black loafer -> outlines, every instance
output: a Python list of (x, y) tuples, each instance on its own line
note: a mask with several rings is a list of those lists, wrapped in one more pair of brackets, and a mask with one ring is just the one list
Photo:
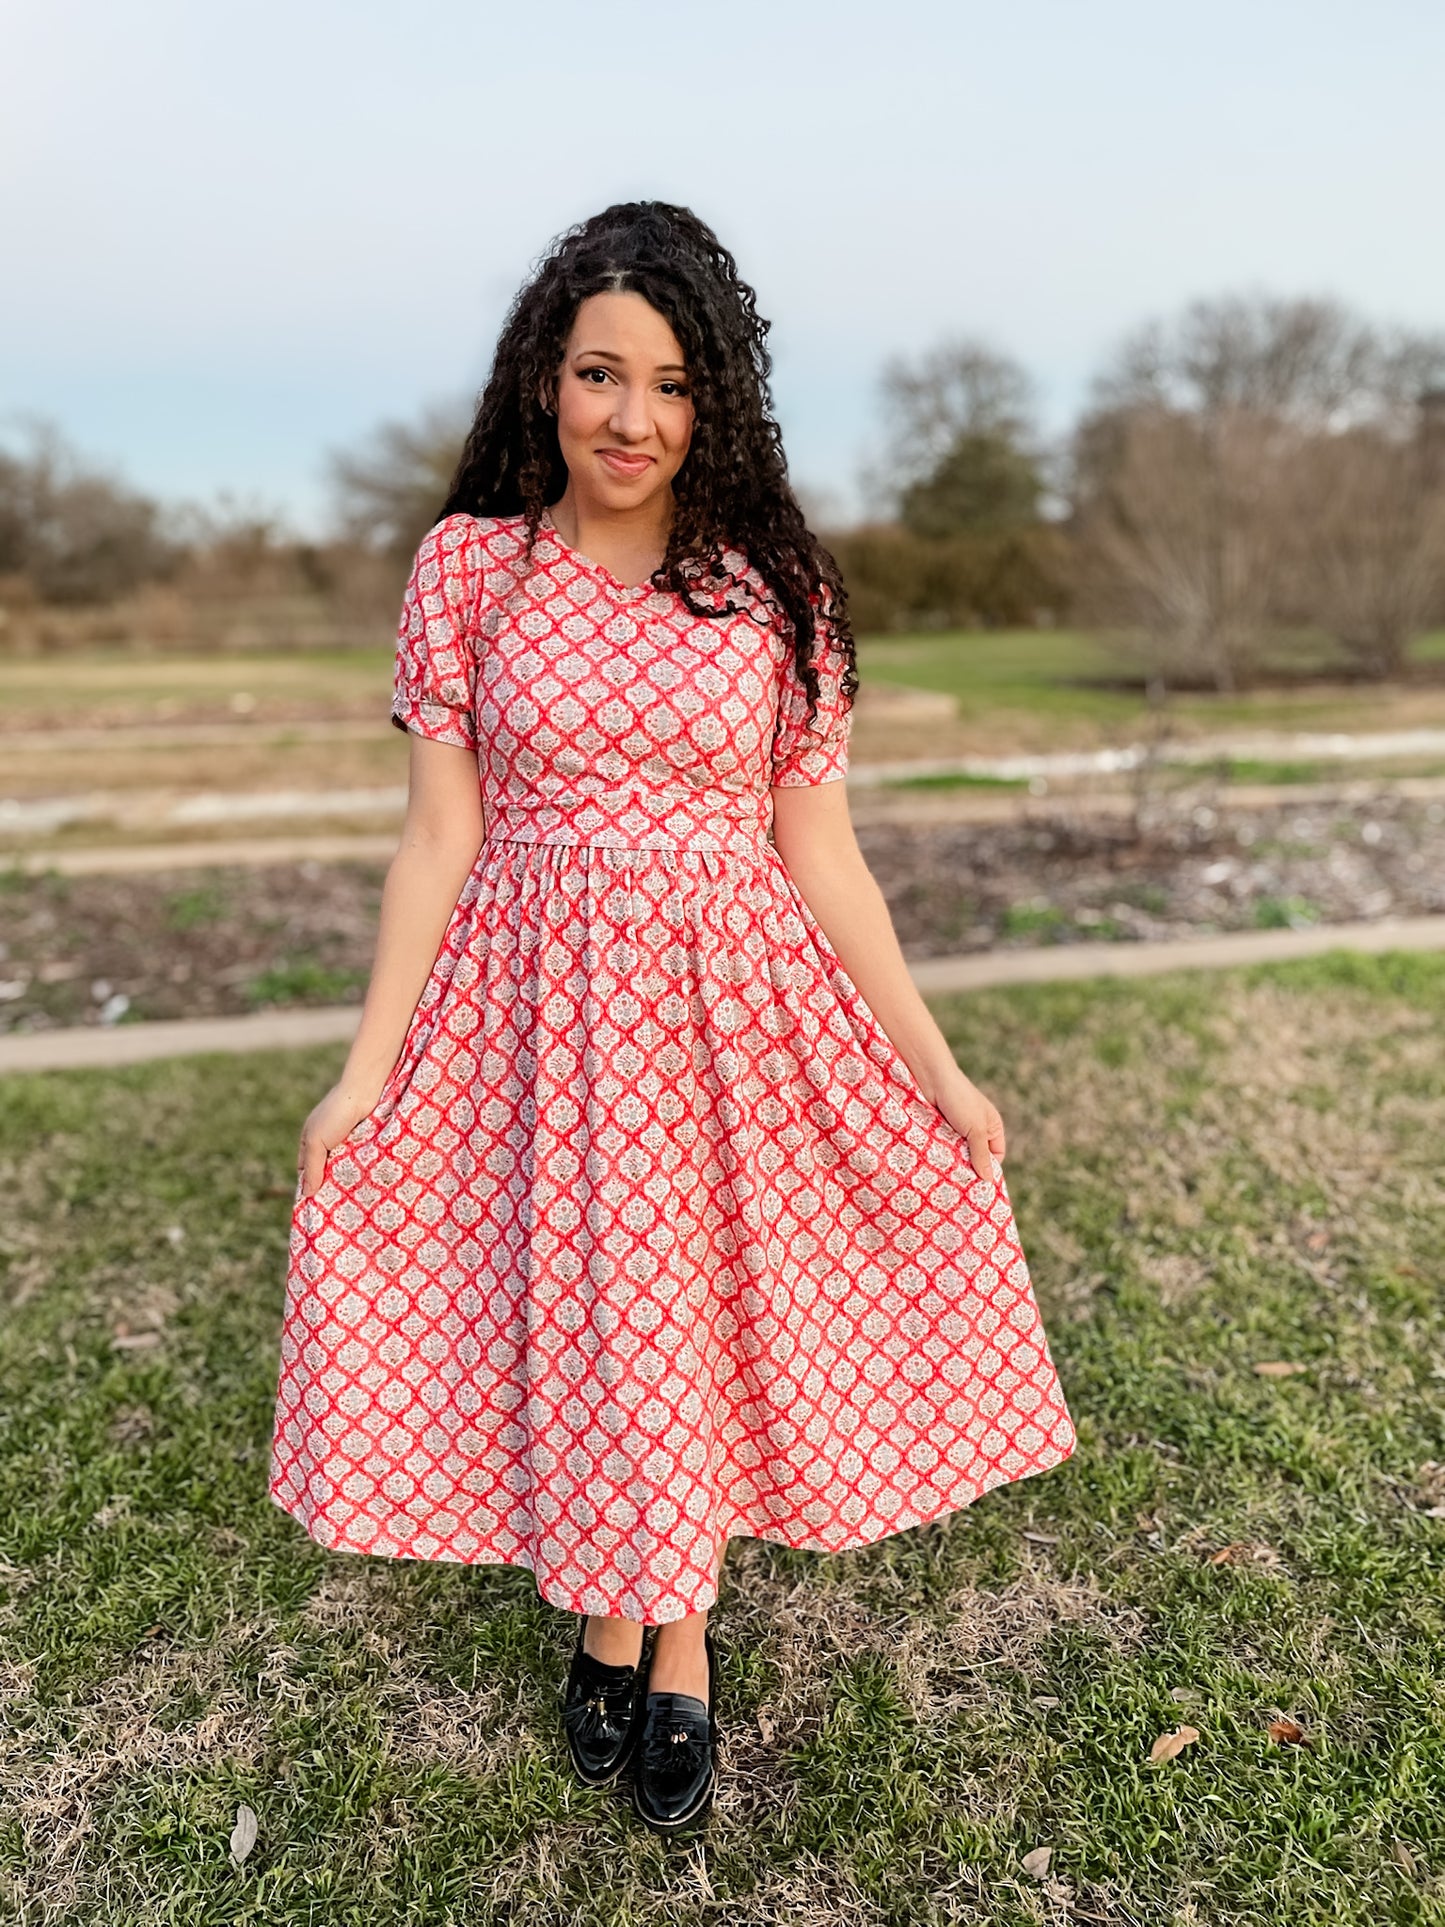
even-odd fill
[(716, 1653), (710, 1624), (703, 1633), (708, 1662), (708, 1704), (693, 1695), (665, 1692), (645, 1694), (645, 1716), (633, 1780), (633, 1803), (640, 1817), (654, 1830), (669, 1835), (690, 1829), (703, 1819), (712, 1802), (717, 1782), (717, 1746), (721, 1737), (716, 1716), (717, 1674)]
[(572, 1763), (579, 1777), (588, 1785), (602, 1785), (614, 1779), (637, 1745), (645, 1715), (647, 1664), (646, 1645), (636, 1665), (618, 1666), (604, 1663), (583, 1651), (588, 1618), (582, 1616), (564, 1695), (562, 1717)]

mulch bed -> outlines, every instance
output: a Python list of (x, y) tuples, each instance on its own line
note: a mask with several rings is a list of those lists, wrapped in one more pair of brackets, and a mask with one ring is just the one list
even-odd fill
[[(1146, 826), (1057, 807), (1004, 824), (863, 825), (858, 841), (888, 900), (904, 953), (911, 959), (1055, 943), (1183, 938), (1213, 932), (1445, 912), (1445, 804), (1384, 796), (1223, 812), (1196, 803)], [(196, 868), (118, 876), (7, 875), (0, 890), (0, 1032), (251, 1012), (260, 1008), (361, 1003), (372, 962), (385, 864), (303, 862), (264, 868)]]

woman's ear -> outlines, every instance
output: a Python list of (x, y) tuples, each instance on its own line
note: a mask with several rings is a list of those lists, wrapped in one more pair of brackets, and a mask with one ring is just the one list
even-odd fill
[(545, 414), (554, 415), (556, 411), (555, 391), (555, 381), (544, 381), (538, 384), (537, 394), (540, 407)]

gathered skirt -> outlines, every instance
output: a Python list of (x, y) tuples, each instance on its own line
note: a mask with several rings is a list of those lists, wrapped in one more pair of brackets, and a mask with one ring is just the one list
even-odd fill
[(463, 888), (380, 1101), (328, 1158), (322, 1184), (293, 1205), (269, 1493), (322, 1546), (363, 1554), (529, 1567), (543, 1599), (571, 1611), (662, 1622), (713, 1604), (720, 1553), (734, 1535), (833, 1553), (936, 1519), (1070, 1456), (1075, 1442), (1000, 1170), (976, 1171), (963, 1138), (926, 1097), (853, 983), (771, 844), (750, 855), (698, 847), (645, 848), (489, 837)]

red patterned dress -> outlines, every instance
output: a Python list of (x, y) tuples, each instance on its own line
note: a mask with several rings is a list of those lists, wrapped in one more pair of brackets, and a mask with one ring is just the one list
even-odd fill
[(328, 1156), (323, 1182), (293, 1207), (269, 1494), (323, 1546), (357, 1553), (530, 1568), (542, 1598), (562, 1609), (662, 1623), (715, 1602), (717, 1556), (733, 1535), (833, 1553), (938, 1518), (1069, 1457), (1075, 1443), (1002, 1180), (976, 1173), (963, 1138), (927, 1098), (859, 993), (768, 838), (771, 789), (843, 779), (849, 752), (838, 650), (828, 649), (815, 722), (782, 633), (746, 615), (699, 618), (673, 592), (625, 584), (566, 544), (546, 517), (527, 565), (523, 519), (450, 516), (423, 540), (404, 603), (391, 716), (400, 727), (477, 752), (487, 831), (378, 1104)]

